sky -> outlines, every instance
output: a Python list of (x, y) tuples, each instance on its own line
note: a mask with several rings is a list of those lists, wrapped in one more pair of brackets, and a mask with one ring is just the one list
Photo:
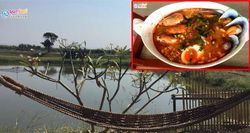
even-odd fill
[(130, 46), (130, 0), (0, 0), (0, 12), (13, 9), (28, 9), (28, 13), (26, 18), (21, 19), (4, 17), (0, 15), (0, 44), (5, 45), (19, 45), (20, 43), (40, 45), (40, 43), (45, 39), (41, 36), (46, 32), (52, 32), (56, 34), (61, 38), (65, 38), (70, 41), (83, 42), (85, 39), (88, 48), (103, 48), (107, 46), (111, 43), (122, 46), (126, 45)]

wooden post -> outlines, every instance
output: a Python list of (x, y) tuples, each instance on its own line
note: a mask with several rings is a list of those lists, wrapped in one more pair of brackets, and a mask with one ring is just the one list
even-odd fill
[(173, 112), (176, 112), (176, 98), (175, 94), (172, 94), (171, 97), (173, 101)]

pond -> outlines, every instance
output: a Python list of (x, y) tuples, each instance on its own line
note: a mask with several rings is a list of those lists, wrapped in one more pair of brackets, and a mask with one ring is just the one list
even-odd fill
[[(34, 128), (38, 127), (51, 126), (53, 125), (58, 126), (62, 125), (77, 126), (82, 125), (82, 122), (70, 117), (53, 110), (42, 105), (23, 96), (19, 96), (12, 91), (0, 85), (0, 126), (13, 126), (17, 125), (21, 127)], [(69, 101), (77, 104), (77, 101), (64, 89), (58, 84), (46, 81), (39, 78), (30, 74), (22, 69), (18, 69), (21, 71), (10, 71), (17, 66), (0, 66), (0, 75), (6, 75), (10, 76), (21, 83), (26, 85), (39, 91), (61, 99)], [(128, 74), (125, 75), (121, 83), (121, 88), (117, 96), (114, 100), (112, 104), (112, 112), (120, 112), (124, 110), (131, 101), (131, 95), (137, 92), (136, 88), (132, 87), (132, 81), (131, 74), (135, 72), (131, 71), (128, 71)], [(96, 109), (99, 107), (102, 95), (102, 89), (97, 87), (95, 81), (86, 81), (83, 88), (83, 91), (81, 91), (81, 97), (83, 101), (85, 106)], [(171, 97), (172, 94), (176, 94), (178, 91), (173, 91), (162, 95), (156, 99), (143, 110), (142, 114), (162, 113), (167, 112), (173, 112), (173, 107)], [(62, 81), (66, 83), (69, 86), (73, 86), (71, 79), (72, 79), (72, 75), (65, 70), (62, 75)], [(141, 106), (147, 101), (147, 96), (142, 97), (141, 101), (127, 113), (131, 113), (136, 110)], [(60, 67), (52, 67), (50, 73), (48, 73), (51, 77), (56, 78)], [(112, 81), (108, 81), (108, 87), (110, 88), (111, 92), (114, 91), (116, 84)], [(162, 79), (155, 87), (161, 87), (161, 83), (168, 83), (167, 79)], [(182, 107), (182, 102), (177, 101), (177, 111)], [(104, 104), (104, 110), (109, 110), (106, 101)], [(149, 95), (153, 96), (156, 93), (152, 91)]]

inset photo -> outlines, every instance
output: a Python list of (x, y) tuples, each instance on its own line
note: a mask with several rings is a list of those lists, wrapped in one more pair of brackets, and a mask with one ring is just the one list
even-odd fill
[(136, 0), (132, 2), (132, 16), (131, 20), (132, 26), (132, 69), (137, 70), (175, 70), (198, 69), (216, 69), (220, 70), (224, 69), (231, 70), (249, 70), (249, 24), (248, 20), (249, 16), (249, 2), (240, 1), (230, 2), (160, 2), (148, 2)]

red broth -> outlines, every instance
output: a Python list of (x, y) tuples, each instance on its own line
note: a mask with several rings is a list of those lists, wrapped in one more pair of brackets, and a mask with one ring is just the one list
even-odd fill
[(179, 10), (163, 18), (157, 25), (154, 30), (153, 38), (154, 44), (160, 53), (164, 56), (169, 60), (173, 62), (184, 64), (193, 65), (210, 63), (215, 61), (221, 58), (230, 52), (232, 48), (232, 44), (230, 43), (228, 29), (225, 25), (231, 21), (233, 21), (229, 18), (223, 19), (218, 18), (222, 15), (215, 11), (210, 9), (194, 8), (189, 8), (187, 9)]

